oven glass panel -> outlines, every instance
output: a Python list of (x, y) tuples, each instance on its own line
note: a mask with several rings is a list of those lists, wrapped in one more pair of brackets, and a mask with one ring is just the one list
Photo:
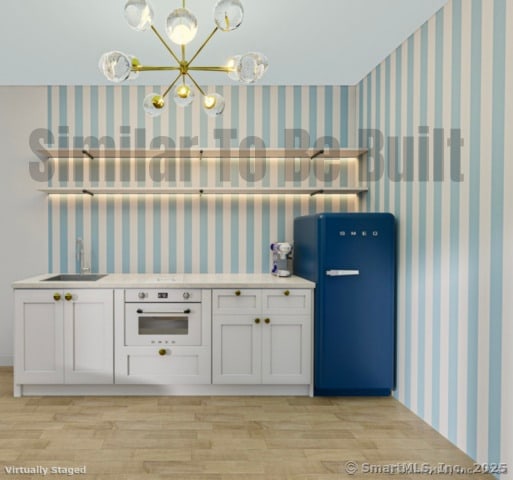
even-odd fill
[(188, 335), (189, 331), (189, 318), (186, 316), (139, 316), (139, 335)]

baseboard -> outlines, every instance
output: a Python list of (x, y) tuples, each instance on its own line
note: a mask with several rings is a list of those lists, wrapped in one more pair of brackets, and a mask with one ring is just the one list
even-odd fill
[(11, 356), (6, 356), (0, 355), (0, 367), (3, 366), (13, 366), (13, 357)]
[(148, 395), (155, 396), (163, 396), (167, 395), (182, 396), (271, 396), (308, 396), (310, 387), (306, 385), (214, 385), (207, 385), (15, 385), (14, 396), (85, 396), (89, 395), (100, 396), (129, 396), (133, 395), (140, 396)]

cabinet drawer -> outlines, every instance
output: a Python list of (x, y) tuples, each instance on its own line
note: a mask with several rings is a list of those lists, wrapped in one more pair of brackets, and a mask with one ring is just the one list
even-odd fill
[(210, 349), (206, 347), (186, 347), (166, 348), (162, 347), (165, 351), (165, 355), (160, 355), (157, 348), (151, 347), (135, 347), (123, 349), (122, 355), (118, 355), (118, 364), (116, 368), (115, 384), (211, 384), (210, 359)]
[(247, 314), (258, 314), (261, 310), (261, 291), (256, 289), (215, 289), (213, 292), (213, 313), (230, 314), (238, 314), (242, 313)]
[(311, 315), (312, 295), (312, 291), (308, 289), (266, 289), (262, 291), (262, 311), (266, 314), (279, 314), (283, 315), (292, 314)]

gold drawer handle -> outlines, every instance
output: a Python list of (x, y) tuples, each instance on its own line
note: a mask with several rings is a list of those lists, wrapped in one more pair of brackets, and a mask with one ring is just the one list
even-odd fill
[(263, 321), (267, 324), (268, 324), (272, 321), (268, 318), (267, 318)]
[(255, 321), (256, 324), (259, 324), (261, 320), (259, 319), (261, 318), (256, 318)]
[(290, 295), (290, 291), (289, 290), (286, 290), (282, 293), (286, 296), (289, 296)]
[(235, 293), (236, 296), (240, 296), (241, 295), (241, 291), (240, 290), (236, 290)]
[(74, 298), (73, 297), (71, 293), (66, 293), (65, 295), (65, 299), (66, 301), (70, 301)]
[(158, 352), (160, 356), (165, 356), (167, 354), (167, 350), (162, 348), (162, 350), (161, 348)]
[(53, 298), (56, 302), (57, 301), (61, 300), (61, 295), (58, 293), (54, 293)]

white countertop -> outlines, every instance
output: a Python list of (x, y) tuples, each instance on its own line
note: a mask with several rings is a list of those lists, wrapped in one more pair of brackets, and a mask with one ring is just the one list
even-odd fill
[(297, 276), (285, 277), (277, 277), (270, 274), (146, 274), (124, 274), (116, 273), (110, 274), (96, 281), (46, 281), (44, 280), (59, 274), (55, 273), (51, 274), (47, 273), (15, 282), (11, 285), (15, 289), (52, 289), (107, 288), (111, 289), (122, 288), (240, 288), (302, 288), (311, 289), (315, 288), (315, 283)]

